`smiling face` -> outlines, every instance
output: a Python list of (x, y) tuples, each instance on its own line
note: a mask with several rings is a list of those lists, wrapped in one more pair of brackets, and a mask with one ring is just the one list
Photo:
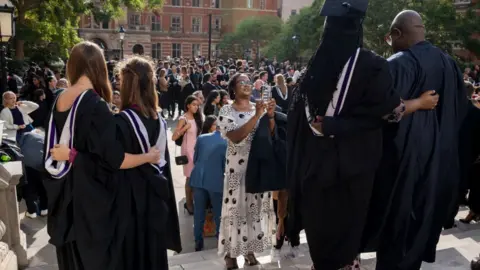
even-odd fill
[(242, 75), (239, 76), (235, 87), (235, 93), (236, 97), (241, 98), (250, 98), (250, 97), (252, 93), (252, 84), (250, 80), (247, 76), (242, 74)]

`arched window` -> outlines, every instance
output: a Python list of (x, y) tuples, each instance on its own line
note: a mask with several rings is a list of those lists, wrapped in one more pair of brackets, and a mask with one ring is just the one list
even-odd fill
[(102, 39), (98, 38), (93, 38), (91, 41), (95, 43), (101, 48), (106, 51), (107, 49), (108, 51), (108, 47), (107, 45)]

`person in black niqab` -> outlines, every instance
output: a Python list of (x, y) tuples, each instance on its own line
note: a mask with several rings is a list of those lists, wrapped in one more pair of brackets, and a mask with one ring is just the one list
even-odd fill
[(362, 48), (362, 23), (368, 4), (367, 0), (351, 0), (347, 1), (327, 0), (320, 15), (326, 16), (325, 28), (319, 48), (308, 64), (307, 71), (300, 80), (299, 87), (293, 91), (293, 97), (288, 115), (288, 155), (287, 178), (291, 200), (289, 204), (290, 228), (305, 228), (311, 256), (315, 269), (328, 270), (349, 269), (358, 267), (357, 255), (362, 248), (361, 239), (365, 224), (373, 186), (375, 173), (382, 155), (382, 126), (388, 121), (399, 121), (404, 114), (420, 109), (435, 107), (437, 100), (430, 93), (417, 100), (403, 102), (394, 89), (388, 63), (382, 57)]

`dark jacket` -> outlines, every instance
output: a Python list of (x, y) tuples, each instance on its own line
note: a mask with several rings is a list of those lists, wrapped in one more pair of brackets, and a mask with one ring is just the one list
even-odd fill
[(286, 145), (287, 123), (287, 115), (276, 111), (275, 118), (275, 128), (272, 136), (269, 129), (269, 119), (265, 114), (259, 121), (258, 127), (253, 138), (247, 166), (246, 179), (246, 191), (249, 193), (260, 193), (268, 191), (280, 190), (286, 188)]

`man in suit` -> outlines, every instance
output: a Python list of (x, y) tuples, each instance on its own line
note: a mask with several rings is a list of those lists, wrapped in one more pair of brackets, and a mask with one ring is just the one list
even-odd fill
[(204, 82), (205, 82), (202, 87), (203, 94), (205, 98), (207, 98), (211, 91), (216, 90), (218, 89), (216, 85), (212, 84), (215, 79), (215, 77), (210, 73), (206, 73), (203, 78)]
[(205, 211), (208, 206), (207, 204), (210, 200), (213, 210), (214, 219), (216, 226), (216, 232), (218, 237), (222, 204), (224, 175), (225, 170), (227, 142), (222, 137), (220, 133), (217, 129), (214, 116), (208, 116), (205, 122), (213, 122), (209, 130), (203, 130), (201, 135), (197, 138), (194, 155), (194, 167), (191, 174), (190, 181), (190, 185), (193, 189), (195, 206), (194, 211), (194, 222), (195, 250), (200, 252), (204, 247), (203, 239), (203, 231), (205, 220)]

